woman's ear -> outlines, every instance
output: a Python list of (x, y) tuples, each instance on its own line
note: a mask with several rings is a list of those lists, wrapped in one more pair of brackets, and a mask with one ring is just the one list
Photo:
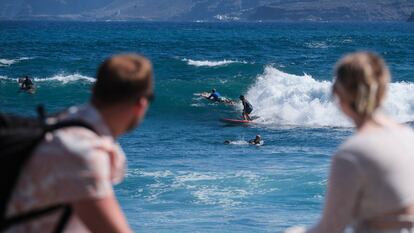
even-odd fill
[(356, 109), (356, 107), (355, 103), (351, 103), (343, 99), (340, 99), (339, 101), (341, 110), (346, 116), (350, 118), (354, 121), (357, 120), (358, 116)]
[(333, 93), (335, 96), (336, 97), (338, 106), (343, 113), (347, 116), (351, 118), (354, 118), (356, 111), (356, 107), (355, 103), (350, 102), (345, 96), (341, 88), (335, 88)]

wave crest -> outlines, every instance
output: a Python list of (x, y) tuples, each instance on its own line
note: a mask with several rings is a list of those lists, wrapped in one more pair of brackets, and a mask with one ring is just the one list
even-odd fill
[(51, 82), (49, 81), (61, 82), (64, 84), (66, 84), (70, 82), (82, 81), (91, 82), (91, 83), (95, 82), (95, 79), (91, 77), (82, 75), (80, 74), (71, 74), (69, 75), (59, 74), (54, 76), (46, 78), (35, 78), (33, 79), (37, 82)]
[(14, 59), (0, 59), (0, 67), (10, 66), (20, 61), (32, 59), (33, 58), (27, 57), (20, 57), (22, 58)]
[[(63, 84), (65, 84), (78, 81), (84, 81), (92, 83), (95, 82), (95, 79), (91, 77), (78, 74), (74, 73), (76, 74), (71, 74), (67, 75), (63, 74), (58, 74), (51, 77), (43, 78), (35, 77), (34, 80), (36, 83), (43, 82), (59, 82)], [(19, 78), (11, 78), (4, 76), (0, 76), (0, 80), (2, 80), (18, 82)]]
[[(331, 97), (331, 88), (332, 82), (328, 81), (319, 81), (306, 74), (301, 76), (285, 73), (271, 66), (267, 66), (263, 74), (258, 76), (255, 83), (250, 87), (246, 95), (248, 99), (255, 108), (253, 114), (259, 116), (259, 121), (265, 124), (286, 125), (318, 127), (318, 126), (341, 127), (347, 127), (351, 126), (351, 122), (341, 113)], [(384, 106), (384, 111), (392, 116), (401, 122), (408, 122), (414, 120), (414, 88), (414, 83), (391, 83), (389, 89), (389, 94)]]
[(248, 63), (244, 61), (232, 60), (226, 60), (226, 59), (219, 61), (200, 60), (184, 59), (181, 60), (188, 63), (186, 64), (199, 67), (210, 67), (223, 66), (236, 63), (245, 64), (247, 64)]

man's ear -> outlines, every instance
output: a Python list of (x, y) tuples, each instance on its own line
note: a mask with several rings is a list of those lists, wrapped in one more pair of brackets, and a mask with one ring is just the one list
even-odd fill
[(134, 114), (140, 117), (143, 117), (147, 111), (148, 105), (149, 104), (147, 99), (145, 98), (140, 98), (136, 103), (133, 108)]

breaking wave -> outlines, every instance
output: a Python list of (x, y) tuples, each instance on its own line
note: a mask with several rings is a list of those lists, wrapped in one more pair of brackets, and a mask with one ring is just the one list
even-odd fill
[[(248, 90), (246, 95), (248, 100), (253, 104), (254, 110), (253, 114), (260, 117), (258, 121), (265, 124), (302, 126), (318, 127), (319, 126), (328, 127), (347, 127), (351, 126), (351, 122), (340, 112), (333, 100), (331, 94), (331, 88), (332, 82), (328, 81), (320, 81), (307, 74), (301, 75), (294, 75), (283, 72), (271, 66), (267, 66), (262, 74), (258, 76), (255, 82)], [(399, 82), (390, 84), (388, 97), (384, 106), (384, 111), (392, 116), (401, 122), (409, 122), (414, 120), (414, 83)]]

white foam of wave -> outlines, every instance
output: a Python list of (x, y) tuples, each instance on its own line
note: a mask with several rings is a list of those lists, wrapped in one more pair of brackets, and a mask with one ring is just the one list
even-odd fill
[[(318, 127), (318, 126), (345, 127), (351, 126), (350, 122), (338, 109), (331, 96), (331, 88), (332, 82), (328, 81), (319, 81), (306, 74), (301, 76), (285, 73), (271, 66), (267, 66), (263, 74), (258, 76), (255, 83), (250, 87), (246, 95), (247, 99), (251, 102), (254, 107), (253, 115), (261, 117), (257, 121), (265, 124), (286, 125)], [(389, 95), (384, 106), (384, 111), (402, 122), (414, 121), (414, 83), (390, 83)]]
[(315, 49), (320, 48), (326, 48), (330, 47), (325, 43), (327, 42), (309, 42), (305, 43), (305, 45), (306, 47)]
[(192, 192), (192, 195), (196, 197), (197, 201), (195, 202), (199, 204), (210, 205), (218, 205), (228, 207), (240, 205), (242, 203), (241, 200), (253, 194), (247, 190), (239, 188), (220, 187), (216, 186), (212, 186), (206, 187), (204, 186)]
[(183, 172), (175, 177), (175, 181), (174, 183), (180, 187), (185, 187), (192, 194), (195, 199), (195, 202), (199, 204), (218, 205), (225, 207), (232, 206), (236, 206), (242, 203), (242, 199), (259, 194), (267, 193), (273, 191), (262, 187), (262, 186), (266, 179), (250, 171), (239, 171), (235, 173), (228, 173), (224, 172), (220, 173), (206, 172)]
[(198, 103), (194, 103), (189, 106), (194, 107), (203, 107), (206, 105), (204, 104)]
[(353, 43), (353, 40), (349, 38), (347, 39), (342, 40), (342, 43)]
[(6, 76), (0, 76), (0, 80), (2, 80), (10, 82), (10, 81), (14, 82), (18, 82), (19, 80), (19, 78), (10, 78)]
[[(91, 77), (82, 75), (80, 74), (71, 74), (67, 75), (63, 74), (60, 74), (45, 78), (34, 77), (34, 79), (35, 83), (50, 82), (61, 82), (62, 84), (66, 84), (72, 82), (81, 81), (92, 82), (90, 83), (95, 82), (95, 79)], [(4, 76), (0, 76), (0, 80), (12, 81), (17, 82), (19, 81), (19, 78), (11, 78)]]
[(177, 171), (144, 171), (140, 169), (130, 169), (127, 176), (134, 177), (143, 177), (154, 180), (149, 182), (144, 189), (149, 192), (136, 192), (137, 197), (146, 199), (150, 201), (154, 201), (161, 202), (166, 201), (164, 194), (178, 191), (179, 193), (186, 192), (192, 196), (195, 203), (203, 205), (219, 205), (225, 207), (232, 206), (236, 206), (243, 203), (243, 199), (252, 196), (277, 191), (279, 188), (272, 187), (268, 187), (269, 177), (258, 174), (252, 171), (213, 172)]
[(10, 59), (12, 60), (6, 59), (0, 59), (0, 66), (9, 66), (15, 63), (17, 61)]
[(228, 144), (231, 145), (246, 146), (260, 146), (264, 145), (264, 140), (261, 140), (260, 143), (256, 144), (250, 144), (248, 141), (244, 140), (236, 140), (232, 141), (228, 141)]
[(221, 21), (239, 21), (240, 19), (241, 18), (233, 16), (225, 15), (215, 15), (214, 18)]
[(20, 57), (22, 58), (12, 59), (0, 59), (0, 66), (9, 66), (23, 60), (28, 60), (33, 58), (27, 57)]
[(229, 145), (230, 144), (235, 145), (249, 145), (249, 143), (247, 141), (243, 140), (237, 140), (235, 141), (230, 141)]
[(401, 122), (409, 122), (414, 121), (414, 83), (402, 82), (392, 83), (389, 88), (388, 93), (387, 102), (386, 100), (384, 111), (396, 118)]
[(46, 78), (34, 78), (34, 81), (37, 82), (49, 82), (51, 81), (60, 82), (64, 84), (71, 82), (81, 81), (92, 82), (90, 83), (95, 82), (95, 79), (91, 77), (82, 75), (80, 74), (71, 74), (67, 75), (63, 74), (59, 74), (54, 76)]
[(130, 176), (141, 176), (146, 177), (161, 178), (165, 178), (174, 176), (174, 175), (171, 171), (167, 170), (163, 171), (158, 171), (148, 172), (136, 169), (137, 170), (131, 169), (129, 169), (127, 174)]
[(182, 59), (182, 61), (187, 62), (188, 66), (189, 65), (200, 67), (211, 67), (222, 66), (235, 63), (247, 64), (248, 63), (244, 61), (230, 60), (223, 60), (219, 61), (199, 60), (186, 59)]

